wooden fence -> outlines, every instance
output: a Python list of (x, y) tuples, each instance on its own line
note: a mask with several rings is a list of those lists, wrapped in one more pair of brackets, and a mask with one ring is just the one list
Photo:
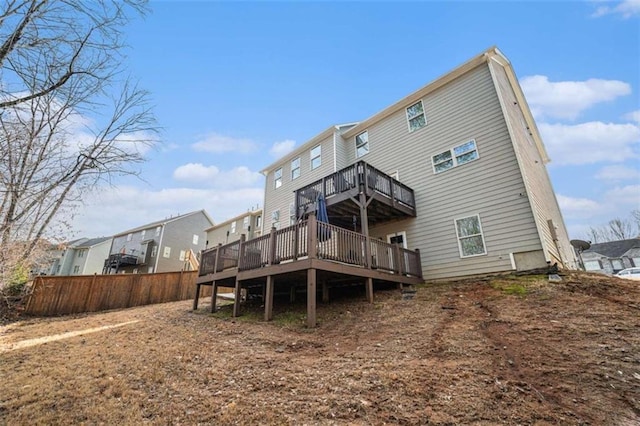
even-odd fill
[[(25, 311), (32, 315), (49, 316), (127, 308), (137, 306), (190, 299), (195, 297), (197, 270), (187, 272), (174, 272), (150, 274), (125, 274), (81, 276), (44, 276), (38, 277), (34, 280), (32, 293), (29, 297)], [(211, 289), (201, 289), (201, 297), (211, 295)]]

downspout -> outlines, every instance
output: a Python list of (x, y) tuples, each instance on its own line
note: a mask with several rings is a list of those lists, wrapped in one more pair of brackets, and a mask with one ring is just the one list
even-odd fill
[(336, 125), (333, 134), (333, 172), (337, 172), (337, 131), (338, 127)]

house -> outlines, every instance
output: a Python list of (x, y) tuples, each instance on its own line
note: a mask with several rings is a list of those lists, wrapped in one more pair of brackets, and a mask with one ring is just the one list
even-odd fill
[(72, 256), (69, 263), (69, 268), (64, 275), (87, 275), (101, 273), (103, 267), (104, 259), (108, 256), (111, 243), (112, 237), (101, 237), (97, 238), (87, 239), (67, 250), (67, 255)]
[(610, 274), (616, 273), (623, 269), (633, 267), (640, 267), (640, 238), (629, 239), (609, 242), (592, 244), (590, 248), (581, 253), (582, 260), (585, 268), (588, 271)]
[(103, 264), (103, 273), (107, 274), (120, 273), (151, 273), (177, 271), (191, 268), (190, 260), (201, 250), (205, 248), (206, 240), (205, 230), (213, 225), (213, 221), (204, 209), (154, 222), (114, 235), (110, 249)]
[(206, 247), (212, 247), (221, 244), (227, 244), (239, 240), (242, 233), (249, 239), (260, 236), (262, 231), (262, 209), (257, 209), (249, 211), (219, 224), (213, 226), (205, 230), (206, 234)]
[(495, 46), (361, 122), (331, 126), (262, 171), (266, 177), (265, 188), (263, 233), (294, 224), (313, 209), (320, 193), (326, 198), (329, 222), (359, 232), (367, 232), (372, 239), (421, 250), (421, 265), (425, 280), (433, 280), (537, 268), (557, 263), (560, 267), (575, 268), (577, 263), (546, 168), (549, 158), (510, 61)]

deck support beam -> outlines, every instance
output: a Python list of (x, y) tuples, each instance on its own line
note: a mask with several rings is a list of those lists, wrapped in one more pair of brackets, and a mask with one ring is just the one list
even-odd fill
[(215, 313), (217, 310), (217, 300), (218, 286), (216, 281), (213, 281), (212, 284), (211, 308), (211, 313)]
[(273, 318), (273, 309), (274, 287), (274, 278), (271, 274), (266, 277), (266, 292), (264, 301), (265, 309), (265, 318), (264, 316), (265, 321), (271, 321)]
[(366, 284), (365, 282), (366, 289), (366, 293), (367, 299), (369, 303), (373, 303), (374, 302), (373, 289), (373, 279), (371, 278), (366, 278)]
[(329, 302), (329, 289), (328, 282), (325, 280), (323, 280), (322, 283), (322, 302), (325, 303)]
[(240, 280), (236, 278), (234, 296), (233, 317), (236, 317), (240, 315), (241, 292), (242, 285)]
[(317, 279), (316, 269), (310, 268), (307, 272), (307, 326), (311, 328), (316, 327), (316, 277)]
[(198, 303), (199, 299), (201, 284), (199, 283), (196, 284), (196, 290), (193, 305), (193, 310), (196, 311), (198, 307)]

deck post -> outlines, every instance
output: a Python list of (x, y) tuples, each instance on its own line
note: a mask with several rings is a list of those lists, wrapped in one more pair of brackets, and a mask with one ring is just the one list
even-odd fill
[(402, 255), (401, 257), (401, 253), (399, 245), (395, 245), (394, 248), (394, 258), (395, 260), (394, 265), (396, 270), (399, 275), (403, 275), (404, 265), (404, 259)]
[(264, 300), (265, 310), (265, 321), (271, 321), (273, 317), (274, 279), (274, 278), (271, 274), (266, 277), (266, 295)]
[(235, 287), (234, 296), (233, 317), (236, 317), (240, 315), (241, 292), (242, 284), (241, 286), (241, 282), (236, 276)]
[(419, 249), (415, 249), (416, 257), (416, 261), (417, 265), (416, 265), (418, 273), (419, 278), (423, 278), (423, 276), (421, 260), (420, 250)]
[(218, 286), (216, 281), (214, 280), (212, 283), (211, 313), (215, 313), (217, 310), (217, 298)]
[(360, 192), (359, 197), (359, 203), (361, 218), (361, 233), (365, 236), (364, 257), (364, 261), (363, 266), (364, 266), (370, 269), (371, 267), (371, 249), (370, 244), (368, 223), (367, 204), (366, 196), (364, 192)]
[(366, 284), (365, 282), (366, 289), (366, 293), (367, 299), (369, 303), (373, 303), (374, 302), (373, 289), (373, 278), (368, 277), (370, 278), (366, 278)]
[(328, 282), (325, 280), (323, 280), (322, 283), (322, 302), (325, 303), (329, 302), (329, 289)]
[(316, 269), (310, 268), (307, 272), (307, 326), (311, 328), (316, 327), (316, 282)]
[(199, 283), (196, 284), (196, 290), (193, 305), (193, 311), (196, 311), (198, 307), (198, 303), (200, 291), (201, 284)]
[(290, 303), (294, 303), (296, 298), (296, 289), (295, 285), (292, 285), (290, 288), (290, 300), (289, 298)]
[(213, 274), (215, 275), (218, 271), (218, 266), (220, 258), (220, 255), (222, 244), (220, 243), (219, 242), (216, 251), (216, 252), (214, 264), (214, 269)]
[(241, 234), (239, 242), (238, 255), (238, 260), (237, 271), (241, 271), (246, 259), (244, 255), (246, 248), (245, 246), (246, 236), (245, 234)]
[(317, 223), (315, 212), (312, 211), (309, 215), (307, 224), (308, 228), (308, 232), (307, 236), (308, 240), (308, 247), (307, 245), (308, 255), (309, 259), (313, 259), (317, 258), (318, 246)]
[(272, 227), (270, 231), (269, 240), (268, 264), (270, 265), (274, 265), (275, 263), (276, 245), (276, 231), (277, 231), (275, 227)]

